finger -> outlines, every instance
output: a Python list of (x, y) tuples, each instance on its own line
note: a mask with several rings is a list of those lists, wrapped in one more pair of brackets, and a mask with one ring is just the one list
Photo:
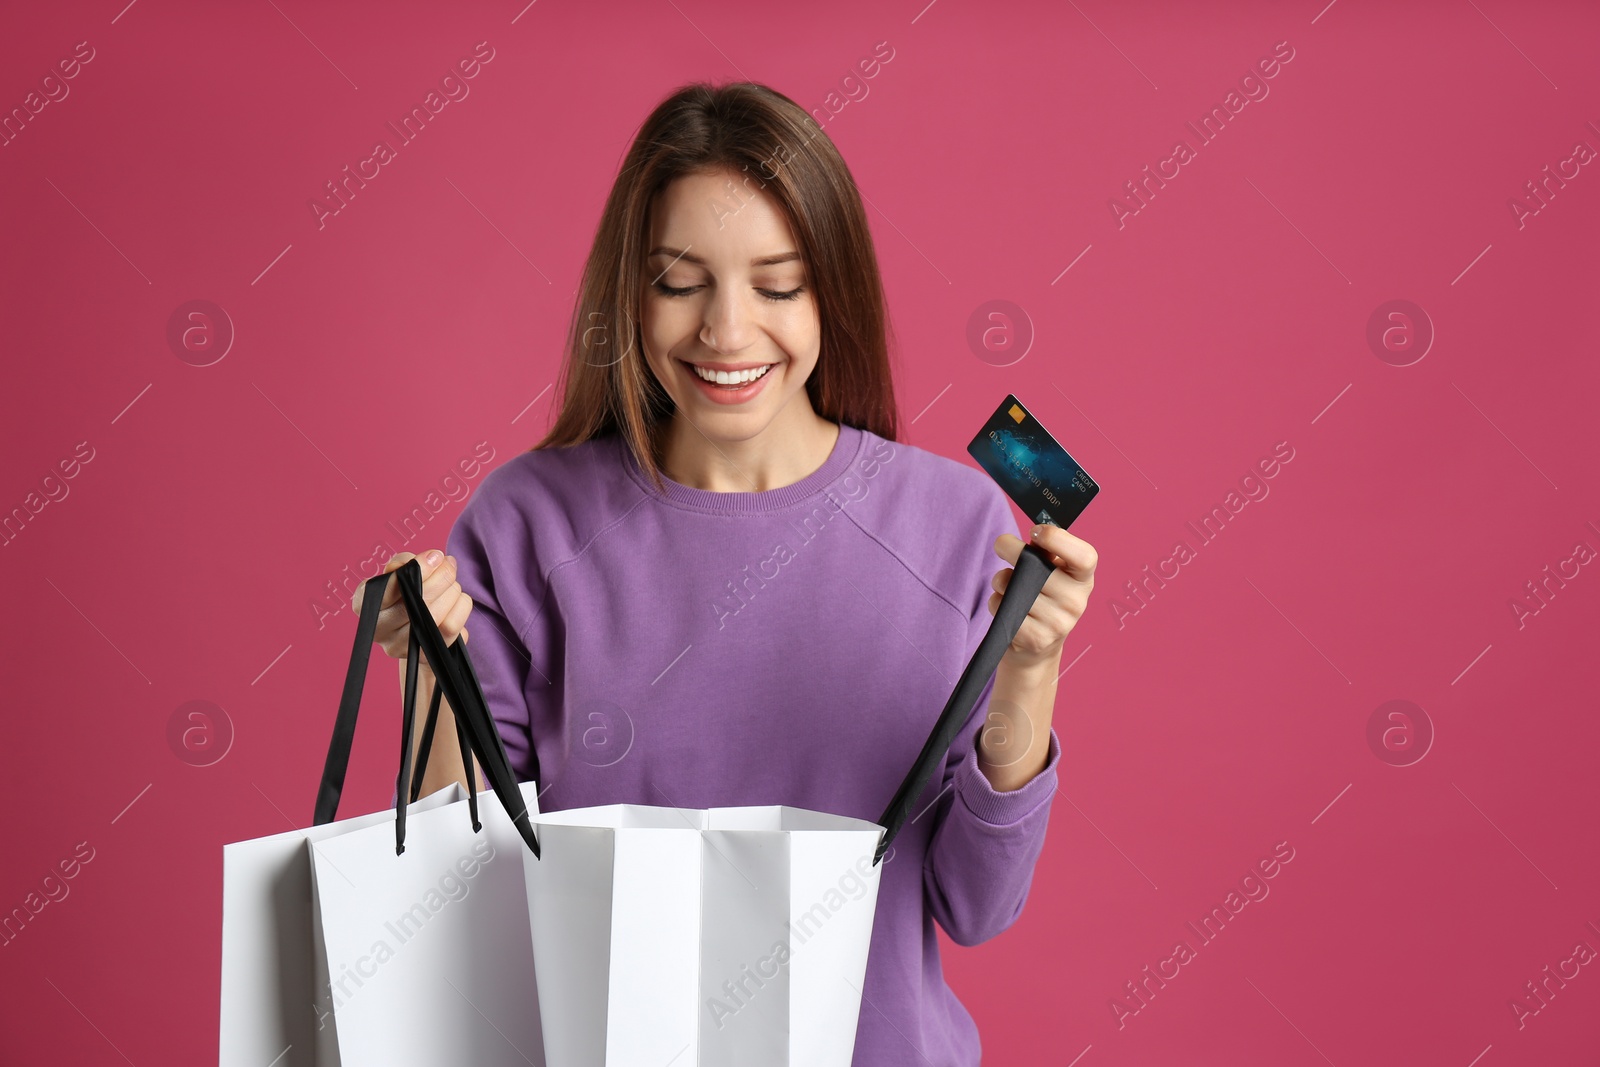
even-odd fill
[[(1092, 545), (1057, 527), (1044, 525), (1036, 528), (1045, 531), (1032, 543), (1049, 557), (1056, 569), (1076, 581), (1091, 582), (1097, 563), (1097, 555)], [(1020, 556), (1024, 542), (1010, 534), (1002, 534), (994, 543), (994, 552), (1007, 562), (1015, 565)], [(1063, 540), (1058, 534), (1070, 540)]]
[(1082, 582), (1092, 577), (1098, 562), (1097, 552), (1090, 543), (1060, 527), (1049, 524), (1038, 524), (1032, 528), (1032, 543), (1055, 557), (1056, 566)]
[[(431, 565), (427, 557), (435, 553), (426, 553), (420, 556), (409, 553), (398, 553), (385, 567), (386, 573), (396, 570), (411, 559), (416, 559), (423, 575), (422, 590), (425, 601), (430, 601), (449, 588), (455, 581), (455, 566), (454, 557), (447, 556), (442, 551), (434, 550), (438, 556), (438, 561)], [(398, 625), (398, 620), (405, 615), (398, 579), (393, 577), (385, 586), (385, 594), (379, 614), (379, 632), (383, 633), (389, 627)], [(358, 601), (355, 606), (359, 610)]]
[(1025, 544), (1022, 540), (1012, 533), (1000, 534), (994, 543), (993, 548), (997, 555), (1007, 563), (1015, 565)]
[(448, 587), (440, 591), (431, 599), (427, 601), (427, 606), (434, 623), (442, 629), (445, 622), (450, 613), (466, 595), (459, 585), (452, 581)]
[[(390, 574), (410, 560), (418, 557), (409, 551), (394, 554), (386, 563), (381, 573)], [(392, 580), (384, 584), (385, 593), (380, 608), (386, 608), (398, 602), (401, 596), (397, 581)], [(353, 611), (359, 613), (364, 600), (366, 585), (364, 581), (355, 592), (351, 602)], [(426, 574), (428, 566), (425, 560), (418, 559)]]
[[(1040, 528), (1046, 531), (1055, 531), (1066, 535), (1083, 547), (1079, 549), (1067, 548), (1073, 556), (1064, 556), (1060, 549), (1064, 547), (1054, 537), (1047, 540), (1037, 539), (1032, 543), (1046, 554), (1058, 569), (1076, 571), (1068, 562), (1082, 557), (1084, 548), (1088, 550), (1087, 567), (1075, 568), (1092, 574), (1094, 565), (1093, 548), (1085, 542), (1056, 527), (1045, 525)], [(996, 555), (1014, 566), (1020, 557), (1025, 544), (1020, 538), (1008, 533), (998, 536), (993, 546)]]
[(391, 557), (385, 566), (384, 573), (390, 573), (412, 559), (418, 559), (420, 566), (425, 568), (429, 565), (426, 560), (416, 554), (408, 552), (400, 552)]
[[(385, 573), (396, 571), (414, 558), (418, 564), (424, 590), (437, 589), (440, 583), (436, 580), (430, 587), (430, 580), (447, 568), (453, 576), (453, 564), (443, 550), (435, 549), (418, 554), (404, 552), (396, 554), (385, 567)], [(386, 589), (385, 607), (399, 600), (398, 582), (391, 582)]]
[[(354, 612), (359, 613), (363, 604), (366, 590), (366, 582), (362, 581), (351, 598), (351, 607)], [(381, 573), (389, 573), (404, 562), (402, 555), (409, 558), (411, 554), (405, 553), (391, 557)], [(385, 583), (385, 597), (380, 606), (385, 606), (391, 602), (390, 591), (398, 595), (394, 581)]]
[(425, 569), (422, 587), (425, 600), (431, 601), (441, 593), (456, 583), (457, 573), (455, 558), (442, 553), (439, 562), (430, 570)]
[(439, 623), (439, 629), (447, 645), (453, 644), (456, 638), (463, 629), (472, 609), (471, 597), (463, 593)]
[(376, 631), (381, 640), (387, 641), (404, 638), (409, 622), (409, 610), (399, 594), (398, 579), (391, 579), (388, 587), (393, 593), (393, 600), (379, 611)]
[[(1059, 567), (1046, 578), (1038, 599), (1048, 599), (1065, 600), (1079, 592), (1083, 584)], [(1008, 568), (995, 573), (991, 581), (991, 588), (1000, 593), (1005, 593), (1015, 569)]]
[[(428, 604), (430, 616), (444, 638), (447, 645), (453, 643), (455, 635), (462, 627), (471, 608), (472, 601), (457, 585), (453, 585)], [(402, 604), (396, 606), (394, 610), (401, 613), (392, 620), (393, 630), (383, 632), (379, 640), (388, 655), (395, 658), (405, 658), (408, 654), (411, 621)], [(453, 612), (457, 615), (454, 622), (450, 622)]]
[(1028, 617), (1038, 622), (1051, 634), (1064, 636), (1069, 633), (1076, 624), (1081, 612), (1075, 612), (1069, 603), (1043, 597), (1039, 597), (1030, 608)]
[[(398, 599), (393, 605), (379, 610), (375, 639), (391, 656), (404, 657), (410, 619), (409, 609)], [(437, 590), (429, 597), (425, 583), (424, 588), (424, 601), (435, 624), (439, 626), (460, 597), (465, 595), (458, 583), (451, 578), (446, 586)], [(445, 566), (440, 566), (439, 571), (446, 570)]]
[[(1064, 636), (1070, 633), (1075, 626), (1080, 616), (1062, 606), (1046, 602), (1042, 597), (1031, 606), (1024, 624), (1031, 618), (1048, 633)], [(988, 604), (988, 609), (991, 615), (995, 615), (1003, 598), (1001, 593), (991, 593)]]
[(392, 634), (384, 635), (379, 642), (385, 653), (392, 658), (399, 659), (406, 659), (409, 653), (409, 623), (407, 622)]

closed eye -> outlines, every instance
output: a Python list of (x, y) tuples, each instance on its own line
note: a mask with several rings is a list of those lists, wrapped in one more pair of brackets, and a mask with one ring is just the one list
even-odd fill
[[(765, 299), (771, 302), (778, 302), (794, 300), (806, 289), (803, 285), (787, 291), (775, 291), (763, 289), (756, 289)], [(660, 282), (655, 282), (652, 286), (664, 295), (671, 297), (684, 297), (690, 295), (703, 286), (679, 287), (672, 287)]]

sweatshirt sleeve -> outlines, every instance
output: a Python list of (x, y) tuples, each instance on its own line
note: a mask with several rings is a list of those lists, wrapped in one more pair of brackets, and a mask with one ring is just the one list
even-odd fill
[(466, 650), (518, 782), (533, 779), (532, 712), (529, 701), (530, 689), (542, 693), (548, 684), (544, 671), (534, 663), (525, 636), (533, 629), (526, 614), (529, 601), (541, 607), (543, 584), (529, 582), (529, 575), (538, 573), (526, 529), (509, 507), (495, 506), (486, 483), (457, 519), (447, 540), (447, 552), (457, 558), (458, 582), (473, 604), (466, 626), (468, 637)]
[[(955, 943), (968, 947), (989, 940), (1009, 928), (1019, 916), (1028, 895), (1034, 867), (1042, 848), (1056, 785), (1060, 748), (1056, 732), (1051, 728), (1046, 763), (1037, 776), (1015, 791), (997, 792), (978, 767), (976, 742), (985, 722), (995, 680), (992, 676), (946, 758), (941, 792), (933, 807), (934, 827), (924, 865), (924, 890), (933, 916)], [(994, 619), (988, 611), (989, 577), (1004, 565), (992, 551), (993, 540), (1002, 532), (1016, 532), (1008, 505), (996, 486), (985, 527), (991, 530), (982, 547), (986, 555), (976, 613), (969, 621), (968, 648), (974, 650)]]

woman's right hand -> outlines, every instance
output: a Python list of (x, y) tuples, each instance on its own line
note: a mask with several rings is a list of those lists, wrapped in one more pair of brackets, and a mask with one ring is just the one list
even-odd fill
[[(456, 580), (456, 560), (439, 549), (419, 555), (406, 552), (398, 553), (387, 562), (383, 573), (390, 573), (414, 558), (418, 561), (422, 576), (422, 592), (432, 617), (447, 645), (453, 644), (458, 634), (464, 641), (469, 638), (465, 628), (473, 603)], [(374, 640), (390, 657), (403, 661), (409, 652), (410, 622), (403, 604), (397, 578), (386, 583)], [(352, 609), (359, 615), (366, 587), (364, 582), (357, 590), (352, 600)]]

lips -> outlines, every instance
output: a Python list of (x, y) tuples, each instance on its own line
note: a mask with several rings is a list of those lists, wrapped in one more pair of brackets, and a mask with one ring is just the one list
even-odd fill
[[(679, 360), (696, 387), (709, 399), (720, 404), (741, 404), (757, 395), (778, 364), (759, 361), (750, 361), (738, 363), (711, 363), (697, 364)], [(722, 378), (722, 382), (709, 380), (703, 374), (710, 374)], [(744, 380), (727, 381), (732, 377)], [(747, 377), (753, 372), (755, 377)]]

